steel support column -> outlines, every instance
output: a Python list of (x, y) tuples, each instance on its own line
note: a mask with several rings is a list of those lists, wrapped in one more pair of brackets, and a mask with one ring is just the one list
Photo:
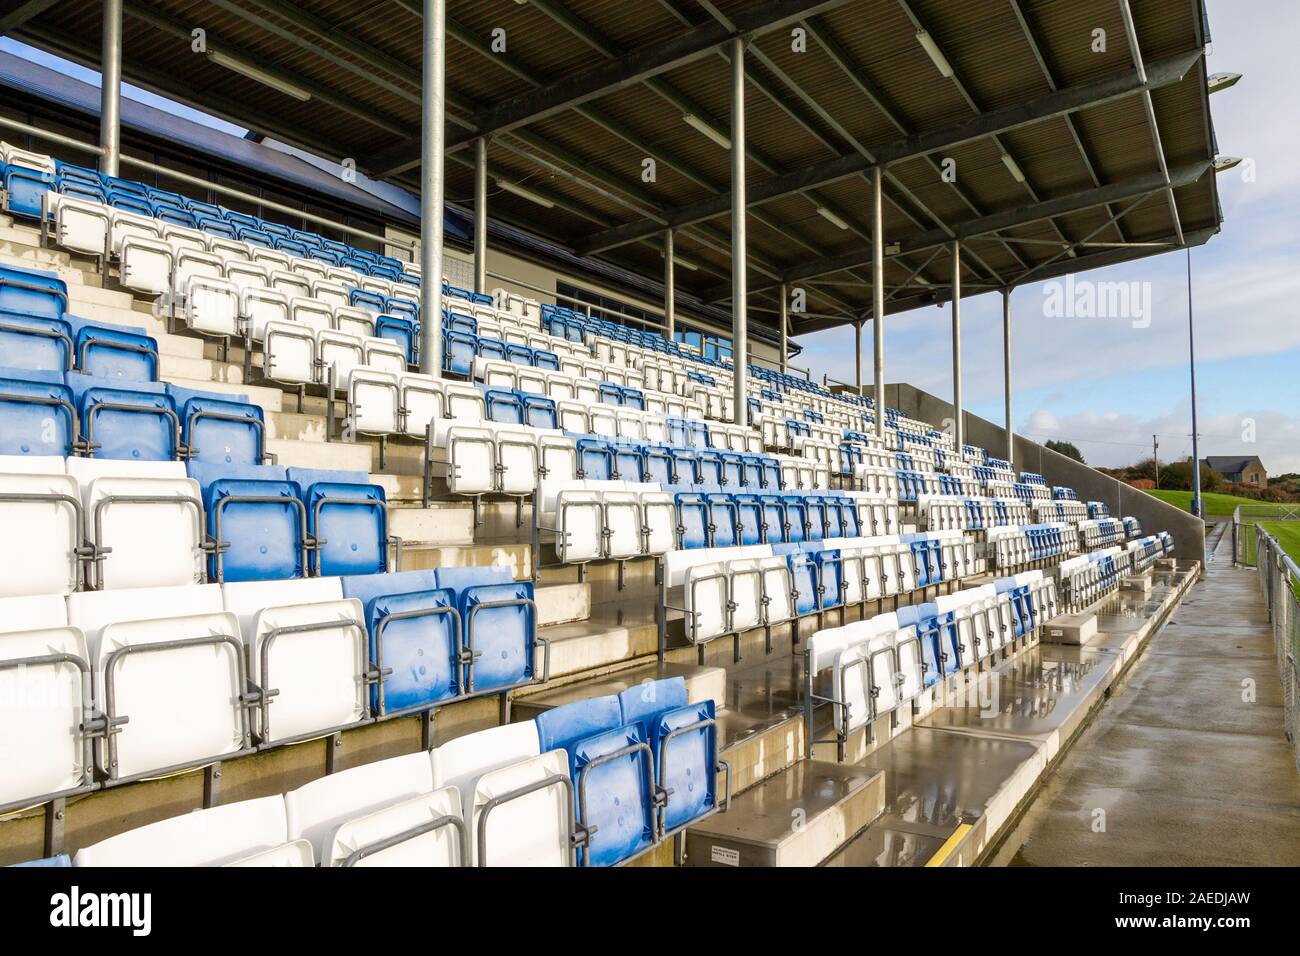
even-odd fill
[(739, 425), (748, 425), (747, 390), (747, 346), (748, 328), (746, 306), (746, 259), (747, 255), (746, 224), (745, 151), (746, 147), (744, 102), (745, 88), (745, 40), (738, 36), (731, 40), (731, 92), (732, 114), (731, 170), (733, 207), (732, 212), (732, 265), (733, 311), (732, 346), (734, 398), (734, 422)]
[(487, 233), (488, 217), (487, 194), (488, 171), (487, 150), (487, 137), (480, 137), (476, 142), (475, 167), (474, 240), (474, 292), (487, 293)]
[(423, 0), (423, 31), (421, 191), (421, 294), (420, 370), (427, 374), (440, 375), (442, 366), (442, 286), (443, 264), (445, 103), (445, 0)]
[(964, 444), (961, 355), (960, 310), (961, 285), (960, 264), (960, 241), (954, 240), (951, 246), (952, 259), (951, 304), (953, 389), (954, 435), (956, 452), (960, 454)]
[(674, 250), (674, 231), (670, 228), (664, 232), (664, 313), (665, 335), (671, 341), (675, 335), (675, 273)]
[(1005, 457), (1014, 472), (1014, 446), (1012, 396), (1011, 327), (1011, 299), (1012, 287), (1007, 287), (1002, 290), (1003, 304), (1003, 346), (1004, 380), (1005, 430)]
[(855, 346), (855, 383), (856, 391), (859, 396), (864, 395), (862, 354), (863, 340), (863, 322), (859, 320), (853, 323)]
[(875, 415), (875, 432), (877, 439), (883, 442), (885, 425), (884, 342), (884, 323), (885, 313), (883, 199), (882, 190), (883, 170), (878, 166), (873, 170), (872, 183), (872, 299), (874, 387)]
[(100, 146), (104, 150), (99, 164), (101, 173), (113, 176), (119, 176), (120, 142), (120, 112), (123, 0), (104, 0), (102, 8), (101, 101)]
[(1204, 518), (1204, 505), (1202, 501), (1196, 390), (1193, 311), (1192, 298), (1192, 278), (1190, 252), (1190, 248), (1186, 252), (1187, 264), (1188, 319), (1189, 357), (1192, 441), (1193, 513), (1198, 517)]
[(778, 290), (779, 300), (778, 316), (780, 336), (780, 370), (783, 374), (788, 372), (788, 342), (789, 320), (789, 299), (788, 286), (784, 283), (780, 283)]

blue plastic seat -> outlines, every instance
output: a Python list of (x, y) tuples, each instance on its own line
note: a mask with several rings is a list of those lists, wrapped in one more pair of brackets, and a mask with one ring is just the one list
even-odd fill
[(558, 426), (558, 421), (555, 400), (545, 396), (522, 392), (516, 392), (523, 406), (525, 424), (532, 427), (555, 430)]
[(702, 450), (697, 453), (698, 469), (698, 484), (722, 485), (722, 459), (718, 452), (711, 450)]
[(0, 311), (54, 319), (62, 319), (68, 310), (68, 296), (66, 283), (50, 272), (0, 265)]
[(256, 465), (265, 462), (265, 431), (264, 414), (261, 406), (252, 404), (245, 397), (203, 392), (168, 384), (167, 389), (171, 395), (181, 423), (181, 438), (190, 459), (215, 464), (240, 465)]
[(299, 489), (306, 512), (308, 534), (317, 542), (311, 560), (311, 572), (318, 576), (352, 575), (378, 573), (388, 569), (388, 543), (386, 499), (382, 486), (371, 484), (366, 473), (290, 467), (286, 478)]
[(760, 495), (759, 499), (762, 510), (763, 543), (783, 543), (787, 542), (786, 515), (783, 501), (778, 495)]
[(541, 349), (533, 349), (533, 365), (539, 369), (555, 371), (560, 371), (560, 362), (558, 354), (552, 351)]
[(70, 372), (68, 380), (78, 414), (82, 438), (90, 457), (130, 460), (162, 461), (181, 459), (182, 452), (180, 421), (171, 398), (162, 383), (109, 380)]
[(414, 364), (417, 360), (418, 324), (413, 320), (407, 317), (386, 313), (377, 315), (375, 322), (375, 336), (393, 342), (401, 348), (408, 364)]
[(704, 497), (707, 504), (710, 529), (710, 547), (733, 547), (740, 543), (738, 539), (739, 529), (738, 505), (732, 495), (720, 493), (708, 493)]
[(154, 382), (158, 380), (159, 353), (157, 342), (142, 329), (87, 321), (71, 316), (69, 321), (74, 339), (77, 368), (87, 375), (128, 382)]
[(479, 351), (481, 341), (474, 334), (455, 330), (446, 330), (444, 334), (444, 353), (443, 364), (444, 370), (463, 376), (472, 375), (474, 360)]
[(610, 477), (625, 481), (640, 482), (644, 480), (644, 466), (640, 446), (619, 441), (610, 443), (614, 455), (613, 464), (614, 470)]
[(681, 536), (680, 547), (686, 549), (710, 547), (710, 541), (708, 505), (704, 495), (694, 492), (682, 492), (675, 495)]
[(513, 581), (510, 569), (501, 565), (487, 568), (441, 568), (437, 570), (437, 585), (453, 592), (461, 622), (463, 642), (467, 655), (473, 658), (464, 693), (483, 694), (502, 691), (536, 680), (535, 651), (537, 640), (537, 618), (532, 581)]
[(49, 169), (36, 169), (16, 164), (0, 165), (3, 172), (3, 184), (7, 197), (6, 209), (13, 214), (38, 218), (42, 213), (42, 198), (44, 193), (52, 189), (55, 177)]
[(520, 425), (524, 423), (524, 406), (517, 392), (507, 389), (489, 388), (484, 391), (487, 419), (496, 423)]
[(306, 513), (298, 486), (288, 479), (285, 469), (275, 466), (228, 466), (189, 461), (187, 471), (201, 486), (208, 535), (216, 542), (216, 549), (209, 559), (209, 578), (214, 581), (239, 582), (305, 577), (307, 572)]
[(349, 304), (354, 307), (363, 309), (371, 312), (377, 316), (384, 313), (387, 298), (380, 293), (360, 288), (349, 288)]
[(614, 470), (614, 455), (609, 445), (604, 439), (589, 437), (576, 439), (576, 446), (578, 461), (579, 477), (583, 479), (598, 480), (611, 480)]
[(821, 599), (819, 588), (818, 565), (814, 558), (813, 554), (802, 549), (799, 543), (792, 544), (778, 544), (773, 546), (773, 554), (786, 557), (796, 595), (795, 610), (798, 615), (810, 614), (819, 610)]
[(675, 483), (693, 485), (699, 483), (698, 457), (696, 452), (689, 448), (680, 447), (669, 450), (673, 461), (674, 473), (676, 477)]
[(736, 506), (738, 526), (738, 545), (747, 546), (763, 543), (763, 529), (764, 517), (762, 501), (758, 495), (750, 493), (742, 493), (732, 496)]
[(370, 643), (370, 660), (380, 677), (371, 687), (371, 707), (377, 716), (388, 716), (419, 711), (460, 696), (463, 688), (463, 668), (461, 658), (461, 629), (453, 590), (437, 587), (436, 572), (426, 570), (343, 577), (342, 582), (344, 598), (354, 598), (362, 602)]
[(65, 319), (29, 315), (22, 313), (0, 311), (0, 354), (9, 367), (62, 372), (73, 368), (74, 346), (71, 326)]
[(673, 477), (673, 459), (670, 449), (661, 446), (649, 445), (643, 445), (641, 449), (644, 476), (646, 481), (667, 485), (674, 484)]
[(80, 446), (79, 418), (72, 389), (66, 385), (63, 373), (56, 371), (0, 368), (0, 455), (70, 457)]
[(794, 495), (788, 495), (781, 498), (785, 514), (784, 522), (787, 542), (796, 543), (808, 540), (808, 527), (807, 506), (803, 497)]

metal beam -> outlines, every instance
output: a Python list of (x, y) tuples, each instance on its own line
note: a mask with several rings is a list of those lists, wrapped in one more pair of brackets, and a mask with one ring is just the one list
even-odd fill
[[(1020, 206), (956, 224), (952, 236), (937, 228), (899, 241), (898, 250), (891, 258), (944, 244), (954, 238), (964, 241), (999, 231), (1160, 191), (1165, 188), (1164, 176), (1157, 173), (1133, 178), (1051, 199), (1037, 204)], [(790, 269), (781, 277), (781, 281), (795, 282), (852, 268), (872, 260), (872, 250), (869, 246), (839, 255), (808, 261)], [(1212, 169), (1212, 161), (1205, 160), (1171, 169), (1170, 180), (1175, 187), (1191, 184)], [(718, 301), (731, 290), (715, 286), (702, 294), (703, 301)], [(773, 287), (775, 282), (750, 288), (751, 292)]]
[(100, 145), (103, 152), (100, 158), (99, 167), (101, 172), (114, 177), (118, 176), (121, 147), (121, 131), (120, 116), (122, 67), (123, 17), (123, 0), (105, 0), (102, 4), (102, 36), (100, 70), (101, 76)]
[(780, 371), (785, 374), (788, 370), (788, 351), (789, 309), (788, 286), (782, 282), (778, 288), (779, 301), (778, 318), (780, 337)]
[[(470, 141), (477, 134), (508, 130), (532, 123), (710, 54), (713, 48), (737, 36), (758, 35), (797, 22), (801, 18), (837, 8), (849, 0), (772, 0), (736, 14), (734, 31), (712, 21), (662, 41), (630, 51), (622, 56), (583, 71), (570, 74), (549, 85), (495, 105), (471, 117), (472, 129), (449, 136), (447, 147), (453, 149)], [(419, 162), (418, 144), (409, 141), (374, 154), (365, 165), (381, 177), (404, 171)]]
[(884, 323), (885, 319), (884, 258), (885, 239), (883, 224), (883, 170), (877, 166), (872, 175), (872, 290), (873, 304), (872, 313), (873, 329), (874, 403), (875, 432), (878, 440), (883, 441), (885, 424), (884, 373)]
[[(1134, 72), (1062, 89), (1006, 108), (990, 111), (938, 130), (915, 134), (874, 149), (875, 162), (856, 151), (748, 186), (751, 206), (779, 199), (816, 187), (869, 172), (874, 169), (956, 147), (1000, 132), (1006, 132), (1137, 93), (1145, 89), (1156, 89), (1179, 81), (1203, 54), (1199, 49), (1157, 61), (1147, 71), (1145, 82)], [(650, 235), (662, 228), (664, 223), (646, 219), (622, 225), (593, 236), (576, 247), (578, 254), (587, 255)], [(730, 194), (722, 194), (661, 211), (669, 225), (682, 226), (728, 214), (732, 205)]]
[(420, 370), (426, 374), (440, 376), (442, 368), (442, 287), (443, 261), (445, 126), (445, 0), (425, 0), (422, 26), (423, 74), (421, 188), (421, 288)]
[(54, 4), (58, 0), (27, 0), (27, 2), (19, 2), (11, 5), (6, 13), (0, 15), (0, 35), (6, 35), (38, 16)]
[(748, 326), (746, 307), (747, 283), (746, 269), (747, 261), (745, 154), (746, 133), (745, 122), (745, 40), (738, 35), (731, 42), (731, 169), (733, 205), (732, 226), (732, 299), (733, 320), (732, 337), (734, 424), (744, 426), (748, 424), (747, 388)]

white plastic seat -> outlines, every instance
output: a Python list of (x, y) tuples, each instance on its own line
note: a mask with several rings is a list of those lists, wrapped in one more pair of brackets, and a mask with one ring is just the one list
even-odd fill
[(764, 623), (763, 572), (759, 559), (732, 560), (728, 565), (728, 590), (731, 607), (731, 630), (741, 631), (760, 626)]
[(459, 790), (449, 787), (412, 797), (342, 823), (335, 832), (322, 865), (334, 867), (459, 867), (465, 865), (461, 854), (468, 855), (468, 837), (464, 837), (464, 848), (459, 834), (465, 825)]
[(375, 322), (374, 315), (366, 310), (344, 305), (334, 307), (334, 328), (339, 331), (365, 338), (373, 336), (375, 331)]
[(259, 263), (237, 260), (231, 260), (224, 263), (224, 277), (240, 290), (241, 295), (250, 289), (269, 289), (269, 272), (266, 266)]
[(687, 639), (692, 643), (703, 643), (729, 631), (729, 616), (727, 608), (729, 602), (727, 565), (721, 561), (693, 566), (687, 570), (683, 593)]
[(274, 322), (282, 324), (289, 323), (289, 310), (287, 298), (280, 292), (267, 288), (250, 286), (243, 288), (240, 294), (240, 313), (244, 320), (249, 334), (254, 341), (265, 341), (267, 324)]
[(500, 359), (485, 359), (480, 356), (475, 359), (474, 366), (474, 376), (488, 387), (510, 389), (515, 389), (517, 382), (517, 365)]
[(642, 553), (642, 516), (639, 498), (635, 493), (629, 492), (608, 491), (601, 494), (603, 511), (604, 532), (606, 540), (605, 557), (612, 559), (624, 559), (634, 557)]
[(366, 365), (372, 368), (384, 370), (399, 375), (405, 372), (407, 367), (406, 355), (400, 346), (388, 339), (372, 337), (363, 338), (363, 352)]
[(369, 642), (361, 602), (343, 597), (339, 578), (309, 578), (292, 580), (227, 583), (220, 586), (225, 608), (240, 618), (244, 642), (248, 650), (250, 681), (279, 692), (256, 711), (254, 725), (262, 742), (283, 742), (322, 734), (362, 721), (368, 713), (366, 674), (369, 664)]
[(55, 217), (55, 235), (57, 243), (65, 249), (90, 255), (102, 256), (107, 250), (112, 211), (110, 207), (100, 203), (49, 193), (47, 195)]
[(291, 267), (292, 259), (287, 253), (251, 243), (248, 246), (250, 259), (267, 264), (272, 273), (282, 272), (288, 275), (292, 275)]
[(555, 496), (553, 504), (548, 501), (548, 491), (543, 492), (543, 510), (554, 514), (553, 526), (556, 530), (555, 550), (560, 563), (580, 563), (602, 558), (604, 553), (603, 541), (604, 521), (603, 506), (600, 494), (585, 489), (580, 482), (575, 482), (576, 487), (561, 488)]
[(226, 262), (233, 260), (252, 261), (251, 247), (243, 241), (222, 236), (207, 235), (207, 247), (208, 251), (219, 256)]
[(327, 265), (323, 262), (296, 256), (290, 256), (289, 271), (308, 279), (312, 284), (314, 298), (315, 296), (315, 283), (319, 280), (328, 280)]
[(224, 279), (201, 275), (191, 275), (185, 283), (184, 320), (190, 329), (206, 334), (235, 337), (240, 333), (239, 321), (241, 306), (238, 288), (232, 283)]
[[(0, 458), (0, 496), (22, 496), (22, 500), (0, 500), (0, 525), (4, 528), (5, 546), (0, 548), (0, 598), (36, 594), (65, 594), (77, 589), (81, 579), (78, 549), (84, 536), (80, 494), (76, 479), (65, 474), (64, 458), (42, 456), (34, 460), (16, 456)], [(34, 472), (16, 472), (18, 467), (38, 469)]]
[(652, 555), (665, 554), (676, 547), (677, 526), (678, 516), (673, 495), (666, 492), (647, 491), (639, 494), (644, 526), (646, 530), (645, 553)]
[(186, 249), (203, 252), (207, 250), (205, 234), (200, 230), (174, 224), (164, 223), (162, 230), (162, 238), (171, 245), (176, 252)]
[[(347, 287), (341, 283), (333, 281), (327, 278), (312, 278), (309, 287), (311, 297), (326, 304), (334, 309), (351, 307)], [(302, 269), (297, 270), (301, 275)]]
[(348, 397), (349, 417), (347, 425), (354, 433), (368, 435), (383, 435), (396, 434), (401, 431), (401, 388), (398, 375), (386, 370), (364, 366), (351, 369), (346, 384)]
[(102, 771), (118, 780), (198, 766), (252, 746), (242, 698), (246, 691), (243, 651), (237, 619), (222, 608), (220, 588), (215, 585), (77, 592), (67, 596), (69, 623), (84, 632), (108, 721), (128, 717), (110, 736), (96, 740), (97, 760)]
[(319, 376), (316, 338), (311, 329), (297, 323), (290, 322), (270, 321), (263, 327), (264, 375), (269, 380), (292, 384), (315, 384)]
[(480, 422), (486, 418), (486, 405), (483, 392), (473, 385), (453, 382), (445, 382), (444, 387), (447, 417), (455, 421)]
[(399, 376), (402, 414), (402, 430), (405, 435), (423, 438), (429, 422), (445, 418), (445, 397), (441, 379), (418, 373), (404, 373)]
[(153, 218), (115, 209), (111, 211), (110, 226), (110, 246), (113, 255), (120, 256), (123, 241), (129, 236), (134, 236), (157, 239), (161, 239), (161, 224)]
[(225, 864), (223, 866), (233, 868), (258, 867), (276, 868), (280, 867), (311, 868), (315, 866), (314, 854), (310, 843), (305, 840), (297, 840), (284, 843)]
[[(296, 298), (311, 299), (311, 284), (309, 279), (288, 271), (284, 268), (273, 268), (269, 274), (270, 287), (285, 293), (292, 300)], [(254, 259), (260, 262), (265, 260), (264, 254), (258, 250), (254, 250)]]
[(184, 463), (132, 461), (91, 458), (70, 458), (67, 463), (68, 473), (78, 483), (84, 511), (86, 540), (95, 550), (91, 576), (95, 588), (104, 589), (182, 586), (203, 583), (205, 577), (204, 526), (202, 499), (198, 482), (186, 476)]
[(316, 857), (324, 863), (332, 859), (335, 835), (345, 823), (384, 808), (434, 791), (430, 757), (426, 751), (419, 752), (365, 764), (316, 779), (284, 795), (288, 839), (306, 839), (311, 843)]
[(125, 287), (149, 296), (161, 295), (170, 289), (175, 252), (169, 243), (159, 238), (130, 235), (124, 239), (120, 259), (120, 282)]
[(334, 310), (326, 304), (302, 295), (293, 295), (278, 285), (277, 290), (290, 295), (288, 300), (290, 320), (305, 325), (317, 332), (332, 330), (334, 321)]
[(210, 253), (188, 248), (177, 250), (173, 265), (172, 280), (172, 289), (180, 298), (186, 294), (189, 281), (192, 277), (201, 276), (213, 279), (221, 279), (225, 277), (226, 264), (220, 256)]
[(4, 772), (0, 774), (0, 808), (40, 802), (43, 797), (78, 789), (91, 783), (92, 760), (89, 742), (81, 727), (92, 711), (90, 657), (82, 630), (68, 625), (66, 602), (60, 594), (0, 598), (0, 698), (6, 702), (4, 719), (0, 721), (0, 753), (4, 754)]
[(336, 387), (344, 387), (352, 370), (365, 364), (364, 347), (361, 339), (346, 333), (326, 329), (317, 331), (316, 337), (317, 349), (317, 359), (320, 370), (320, 383), (328, 383), (330, 367), (334, 370)]
[(246, 861), (250, 856), (273, 850), (285, 844), (287, 829), (284, 797), (277, 794), (180, 814), (124, 832), (78, 851), (74, 859), (75, 867), (184, 867), (221, 866)]

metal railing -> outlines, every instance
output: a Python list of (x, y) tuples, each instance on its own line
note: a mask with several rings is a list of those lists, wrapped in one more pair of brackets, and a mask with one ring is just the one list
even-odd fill
[(1271, 504), (1262, 502), (1257, 505), (1239, 505), (1234, 509), (1231, 528), (1233, 555), (1233, 560), (1236, 565), (1251, 567), (1256, 565), (1256, 528), (1260, 522), (1300, 521), (1300, 505), (1284, 504)]
[(1297, 663), (1300, 658), (1300, 567), (1283, 549), (1276, 539), (1262, 527), (1255, 526), (1255, 552), (1261, 587), (1264, 593), (1284, 695), (1284, 727), (1287, 739), (1291, 742), (1298, 772), (1300, 769), (1300, 736), (1297, 732), (1297, 708), (1300, 703), (1300, 668)]

